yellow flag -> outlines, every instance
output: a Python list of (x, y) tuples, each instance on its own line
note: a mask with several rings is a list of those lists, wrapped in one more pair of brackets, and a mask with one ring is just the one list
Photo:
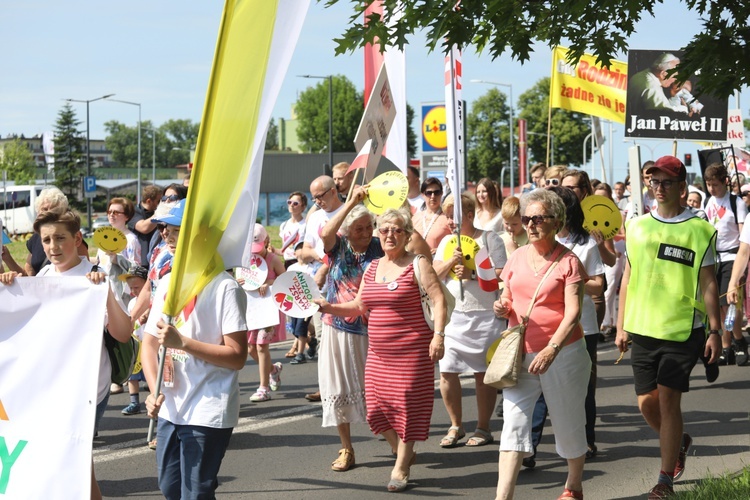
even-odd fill
[(620, 123), (625, 123), (625, 116), (627, 85), (627, 64), (620, 61), (612, 60), (609, 69), (602, 67), (593, 55), (584, 54), (576, 65), (567, 62), (568, 49), (558, 46), (553, 51), (551, 79), (550, 86), (550, 107), (565, 109), (598, 117)]
[(173, 263), (172, 277), (163, 313), (175, 317), (190, 299), (198, 294), (208, 282), (225, 269), (242, 265), (257, 213), (260, 178), (267, 125), (309, 6), (309, 0), (226, 0), (215, 52), (197, 144), (193, 171), (177, 248)]

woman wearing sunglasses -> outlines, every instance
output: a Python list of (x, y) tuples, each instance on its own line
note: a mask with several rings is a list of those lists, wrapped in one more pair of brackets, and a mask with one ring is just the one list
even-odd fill
[(307, 197), (303, 192), (295, 191), (289, 195), (287, 202), (288, 209), (290, 216), (288, 220), (282, 223), (279, 229), (279, 234), (282, 241), (282, 247), (279, 251), (283, 257), (286, 268), (297, 262), (294, 249), (297, 242), (304, 240), (306, 223), (303, 215), (308, 203)]
[[(135, 234), (128, 229), (127, 224), (134, 214), (134, 205), (129, 199), (116, 197), (110, 200), (107, 209), (107, 217), (111, 226), (124, 234), (127, 242), (126, 247), (119, 254), (129, 262), (135, 264), (140, 264), (141, 260), (141, 246), (139, 241)], [(100, 267), (107, 273), (109, 273), (117, 255), (103, 248), (99, 248), (97, 255)], [(128, 269), (129, 265), (125, 265), (124, 270)]]
[(503, 390), (504, 400), (503, 407), (504, 423), (501, 437), (497, 499), (512, 498), (518, 473), (523, 459), (533, 454), (531, 433), (533, 412), (536, 401), (542, 393), (554, 418), (552, 424), (558, 454), (568, 462), (568, 473), (561, 499), (582, 499), (582, 474), (587, 449), (584, 404), (591, 367), (579, 321), (586, 274), (576, 256), (556, 240), (556, 235), (566, 224), (566, 208), (561, 197), (548, 190), (536, 190), (521, 197), (522, 222), (527, 228), (529, 244), (519, 248), (510, 256), (501, 274), (505, 287), (501, 297), (493, 306), (496, 315), (508, 318), (510, 327), (520, 324), (527, 312), (536, 288), (541, 286), (527, 323), (524, 348), (525, 356), (517, 385)]
[(441, 205), (443, 197), (443, 188), (441, 182), (437, 178), (429, 177), (422, 183), (421, 192), (425, 201), (424, 209), (416, 212), (413, 217), (413, 224), (415, 231), (419, 233), (426, 242), (430, 249), (433, 256), (440, 242), (446, 235), (450, 234), (450, 230), (446, 216), (441, 209)]

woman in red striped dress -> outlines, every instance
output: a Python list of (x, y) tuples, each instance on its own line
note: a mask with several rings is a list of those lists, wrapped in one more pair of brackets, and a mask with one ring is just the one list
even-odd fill
[(356, 299), (348, 303), (332, 305), (320, 300), (322, 312), (352, 317), (352, 310), (369, 315), (368, 328), (369, 346), (365, 372), (365, 386), (368, 422), (374, 434), (382, 434), (397, 453), (397, 459), (387, 489), (393, 492), (403, 491), (407, 485), (411, 466), (415, 461), (414, 442), (427, 440), (434, 399), (434, 363), (443, 356), (443, 330), (446, 320), (446, 304), (436, 274), (427, 259), (421, 258), (417, 260), (423, 286), (434, 303), (435, 333), (427, 325), (422, 311), (419, 288), (414, 273), (414, 255), (405, 250), (413, 230), (410, 215), (404, 211), (390, 209), (378, 218), (378, 231), (385, 256), (372, 262), (366, 273)]

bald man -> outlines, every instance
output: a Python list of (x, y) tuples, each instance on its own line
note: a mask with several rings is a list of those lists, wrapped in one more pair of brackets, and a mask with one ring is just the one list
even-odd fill
[(309, 256), (315, 260), (321, 261), (324, 255), (324, 247), (319, 235), (322, 228), (328, 221), (340, 211), (343, 205), (338, 195), (338, 190), (333, 178), (326, 176), (320, 176), (313, 181), (310, 186), (310, 191), (313, 200), (318, 210), (308, 217), (306, 227), (304, 245), (302, 250), (304, 255)]

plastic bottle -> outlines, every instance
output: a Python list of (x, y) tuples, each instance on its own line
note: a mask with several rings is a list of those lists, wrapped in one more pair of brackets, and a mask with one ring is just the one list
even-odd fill
[(724, 323), (724, 327), (726, 331), (731, 331), (734, 325), (736, 313), (736, 308), (735, 304), (730, 304), (726, 314)]

